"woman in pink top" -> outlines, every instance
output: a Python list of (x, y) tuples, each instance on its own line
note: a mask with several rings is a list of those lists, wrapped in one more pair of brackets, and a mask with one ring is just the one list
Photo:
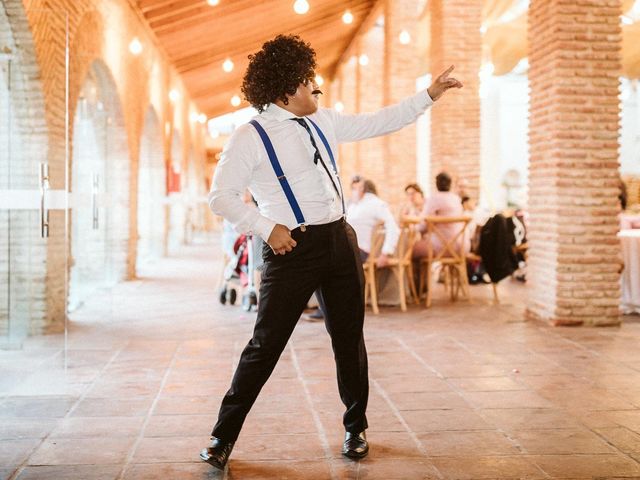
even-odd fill
[[(422, 216), (431, 216), (454, 217), (463, 216), (463, 209), (460, 197), (456, 194), (450, 191), (452, 180), (450, 176), (446, 173), (442, 172), (436, 176), (436, 186), (438, 191), (436, 192), (426, 200)], [(428, 239), (423, 237), (415, 243), (413, 251), (413, 259), (419, 259), (428, 256)], [(459, 224), (446, 224), (438, 227), (443, 236), (448, 239), (455, 237), (460, 229)], [(435, 233), (430, 240), (432, 245), (434, 258), (438, 256), (445, 246), (441, 238)], [(422, 222), (419, 226), (421, 232), (426, 232), (426, 223)]]

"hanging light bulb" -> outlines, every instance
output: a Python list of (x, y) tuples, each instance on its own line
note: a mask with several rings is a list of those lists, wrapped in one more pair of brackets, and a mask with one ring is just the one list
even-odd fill
[(227, 72), (227, 73), (232, 71), (234, 67), (234, 65), (233, 61), (229, 58), (227, 58), (223, 63), (222, 65), (223, 71)]
[(213, 6), (217, 6), (219, 4), (219, 0), (207, 0), (208, 5)]
[(403, 29), (400, 33), (399, 36), (399, 40), (402, 45), (406, 45), (410, 43), (411, 41), (411, 36), (407, 30)]
[(316, 82), (318, 86), (322, 86), (324, 82), (324, 81), (323, 77), (319, 74), (318, 73), (315, 77), (315, 82)]
[(335, 111), (342, 112), (344, 109), (344, 105), (342, 102), (338, 101), (334, 104)]
[(361, 66), (365, 66), (369, 64), (369, 58), (366, 54), (362, 54), (359, 58), (359, 63)]
[(178, 90), (176, 89), (171, 89), (169, 93), (169, 98), (172, 102), (176, 102), (180, 97), (180, 94)]
[(211, 126), (208, 130), (211, 137), (211, 138), (215, 139), (219, 137), (220, 136), (220, 132), (216, 129), (212, 127)]
[(130, 43), (129, 45), (129, 49), (132, 54), (137, 56), (138, 55), (142, 52), (143, 48), (143, 46), (139, 39), (135, 36)]
[(202, 113), (201, 113), (197, 116), (197, 120), (200, 124), (204, 124), (207, 122), (207, 118), (206, 114)]
[(305, 14), (309, 11), (309, 3), (305, 0), (296, 0), (293, 7), (295, 12), (300, 15)]
[(231, 105), (235, 107), (239, 106), (241, 102), (241, 100), (239, 96), (237, 95), (233, 95), (231, 99)]
[(354, 16), (353, 15), (349, 9), (347, 9), (344, 13), (342, 17), (342, 19), (343, 23), (347, 24), (351, 24), (353, 21), (354, 20)]

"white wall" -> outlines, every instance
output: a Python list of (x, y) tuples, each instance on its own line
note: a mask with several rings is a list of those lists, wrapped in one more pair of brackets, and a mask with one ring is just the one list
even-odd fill
[(620, 143), (620, 170), (622, 175), (640, 175), (640, 82), (637, 80), (630, 81), (624, 78), (621, 81), (621, 101), (622, 105), (621, 120)]
[(529, 155), (528, 142), (528, 80), (526, 74), (509, 74), (500, 77), (488, 76), (482, 78), (481, 95), (481, 204), (492, 210), (500, 210), (507, 206), (507, 190), (503, 184), (507, 171), (514, 170), (518, 172), (522, 188), (511, 189), (510, 198), (511, 202), (523, 207), (526, 206), (526, 188), (528, 176)]

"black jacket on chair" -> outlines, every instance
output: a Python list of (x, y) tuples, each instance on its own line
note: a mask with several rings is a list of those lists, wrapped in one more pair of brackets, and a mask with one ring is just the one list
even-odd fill
[(508, 276), (516, 270), (518, 265), (517, 259), (513, 249), (515, 245), (514, 227), (512, 221), (501, 214), (497, 214), (489, 219), (482, 229), (480, 235), (479, 254), (482, 258), (483, 264), (493, 283), (496, 283)]

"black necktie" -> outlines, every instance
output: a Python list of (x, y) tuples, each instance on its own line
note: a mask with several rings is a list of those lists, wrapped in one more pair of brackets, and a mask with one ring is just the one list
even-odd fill
[(310, 138), (311, 143), (314, 149), (314, 155), (313, 160), (316, 165), (319, 161), (326, 172), (338, 197), (342, 200), (339, 190), (333, 178), (321, 156), (315, 140), (313, 136), (309, 126), (303, 118), (291, 118), (303, 127), (307, 132)]

